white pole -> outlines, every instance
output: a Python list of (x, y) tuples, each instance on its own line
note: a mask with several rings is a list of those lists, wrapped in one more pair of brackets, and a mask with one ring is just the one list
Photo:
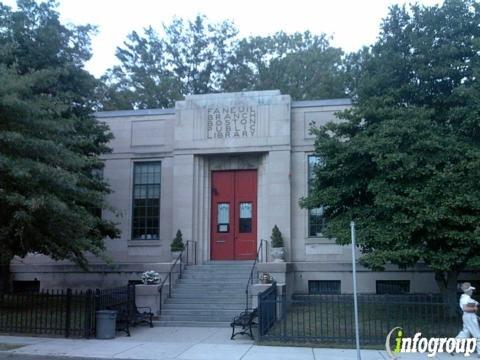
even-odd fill
[(356, 276), (356, 270), (355, 241), (356, 236), (355, 231), (355, 223), (352, 221), (350, 224), (351, 228), (352, 252), (352, 266), (353, 286), (354, 304), (355, 326), (356, 346), (357, 356), (357, 360), (361, 360), (360, 348), (359, 333), (358, 309), (357, 299)]

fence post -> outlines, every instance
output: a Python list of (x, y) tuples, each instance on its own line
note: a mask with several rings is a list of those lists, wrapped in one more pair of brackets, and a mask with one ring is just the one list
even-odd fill
[(258, 315), (257, 313), (258, 319), (258, 336), (260, 341), (262, 340), (263, 330), (263, 310), (264, 310), (262, 293), (261, 293), (257, 295), (257, 299), (258, 305), (257, 303), (258, 309)]
[(287, 339), (287, 302), (286, 287), (285, 290), (283, 294), (282, 295), (282, 318), (281, 316), (282, 330), (283, 340), (286, 341)]
[(71, 311), (72, 293), (72, 289), (68, 288), (66, 293), (65, 316), (65, 337), (69, 337), (70, 336), (71, 316)]
[(134, 284), (129, 284), (131, 285), (127, 285), (127, 302), (126, 307), (127, 305), (126, 313), (127, 311), (127, 317), (126, 326), (127, 336), (130, 336), (130, 323), (132, 319), (130, 318), (136, 314), (132, 314), (132, 310), (135, 306), (136, 296), (136, 289)]
[(94, 304), (94, 300), (93, 291), (90, 289), (88, 289), (85, 294), (85, 320), (84, 337), (86, 338), (90, 338), (90, 335), (94, 333), (93, 332), (92, 325), (93, 325), (92, 316), (94, 312), (95, 307)]

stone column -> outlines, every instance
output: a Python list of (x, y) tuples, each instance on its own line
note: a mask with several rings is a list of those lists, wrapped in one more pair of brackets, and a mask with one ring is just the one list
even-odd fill
[(290, 259), (291, 253), (291, 198), (290, 175), (290, 168), (291, 158), (289, 150), (282, 150), (278, 151), (270, 151), (267, 158), (267, 162), (264, 185), (265, 187), (261, 193), (265, 196), (267, 205), (266, 210), (262, 217), (259, 221), (265, 223), (262, 227), (263, 231), (262, 238), (270, 241), (271, 232), (274, 225), (278, 226), (283, 236), (286, 253), (286, 260)]
[(190, 154), (188, 155), (174, 155), (173, 182), (173, 225), (172, 239), (178, 228), (182, 231), (184, 240), (191, 240), (193, 235), (192, 230), (193, 224), (194, 176), (194, 156)]
[(210, 213), (210, 188), (209, 165), (208, 157), (199, 155), (194, 158), (194, 176), (193, 207), (193, 219), (192, 240), (196, 241), (197, 249), (197, 262), (201, 262), (209, 259), (210, 244), (209, 239)]

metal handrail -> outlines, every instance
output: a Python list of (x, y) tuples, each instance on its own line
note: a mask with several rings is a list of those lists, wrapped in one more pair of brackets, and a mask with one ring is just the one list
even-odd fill
[[(267, 248), (267, 241), (261, 238), (260, 243), (260, 244), (257, 251), (256, 257), (252, 266), (250, 273), (249, 279), (248, 279), (245, 291), (246, 297), (246, 302), (245, 311), (248, 311), (249, 301), (249, 288), (252, 283), (253, 285), (253, 278), (254, 270), (258, 261), (259, 257), (259, 254), (263, 253), (262, 252), (263, 247), (263, 243), (266, 243), (265, 248), (266, 250)], [(267, 257), (267, 253), (266, 256), (264, 257)], [(263, 255), (262, 254), (262, 259), (263, 257)]]
[(168, 278), (169, 282), (168, 284), (169, 286), (168, 297), (171, 298), (172, 280), (172, 274), (178, 262), (180, 261), (179, 274), (179, 280), (182, 276), (182, 260), (184, 251), (186, 251), (186, 266), (189, 262), (189, 244), (193, 244), (194, 255), (193, 262), (196, 266), (196, 241), (190, 240), (186, 240), (184, 248), (177, 257), (171, 266), (168, 274), (160, 285), (158, 289), (160, 297), (159, 304), (159, 315), (161, 314), (162, 304), (162, 296), (163, 288)]

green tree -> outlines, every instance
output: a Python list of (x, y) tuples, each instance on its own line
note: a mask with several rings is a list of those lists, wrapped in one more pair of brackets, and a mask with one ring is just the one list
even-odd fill
[(291, 95), (294, 100), (346, 97), (346, 74), (343, 59), (343, 51), (330, 45), (328, 37), (324, 34), (316, 35), (306, 32), (289, 34), (279, 32), (271, 36), (242, 39), (237, 45), (226, 77), (223, 83), (223, 89), (227, 91), (280, 89), (283, 93)]
[(145, 29), (143, 35), (132, 31), (123, 47), (117, 48), (117, 57), (121, 64), (108, 70), (102, 80), (107, 84), (100, 89), (100, 97), (105, 109), (161, 108), (174, 106), (175, 101), (189, 94), (201, 94), (219, 91), (221, 82), (225, 75), (227, 65), (232, 52), (234, 39), (238, 32), (231, 22), (225, 21), (218, 23), (209, 23), (204, 16), (198, 16), (192, 21), (185, 21), (181, 19), (174, 19), (171, 24), (163, 26), (164, 35), (160, 35), (151, 26)]
[(233, 92), (237, 91), (278, 89), (298, 100), (311, 99), (345, 97), (348, 80), (342, 50), (331, 46), (328, 38), (325, 34), (315, 35), (309, 32), (288, 34), (281, 32), (265, 37), (258, 36), (240, 39), (237, 36), (238, 31), (231, 22), (210, 23), (204, 16), (197, 16), (194, 21), (175, 19), (171, 24), (163, 26), (163, 34), (159, 34), (151, 27), (146, 28), (142, 35), (132, 31), (123, 47), (117, 48), (117, 54), (120, 64), (108, 70), (102, 78), (104, 85), (98, 88), (98, 96), (105, 110), (142, 108), (171, 107), (185, 95), (226, 91)]
[(47, 255), (57, 260), (69, 259), (86, 268), (86, 253), (101, 255), (104, 249), (103, 240), (104, 236), (117, 237), (118, 232), (113, 223), (102, 219), (92, 210), (107, 207), (103, 198), (109, 191), (108, 185), (95, 174), (104, 167), (99, 155), (109, 151), (107, 144), (112, 136), (107, 127), (92, 116), (96, 81), (83, 67), (84, 62), (90, 58), (90, 36), (95, 29), (90, 26), (66, 26), (61, 24), (53, 1), (38, 3), (32, 0), (19, 0), (15, 11), (0, 3), (0, 253), (23, 257), (32, 252)]
[(358, 229), (359, 245), (363, 253), (362, 263), (375, 270), (384, 269), (387, 264), (395, 264), (405, 269), (422, 261), (435, 272), (438, 285), (454, 311), (458, 273), (466, 268), (480, 266), (480, 188), (478, 184), (480, 173), (480, 94), (478, 85), (480, 42), (480, 4), (474, 0), (447, 0), (441, 5), (426, 7), (415, 5), (408, 8), (392, 7), (388, 16), (384, 21), (379, 39), (371, 48), (358, 56), (357, 72), (351, 84), (356, 84), (353, 93), (355, 104), (352, 109), (341, 114), (342, 122), (314, 129), (316, 136), (316, 153), (325, 160), (315, 170), (315, 179), (312, 192), (300, 202), (305, 207), (324, 205), (328, 222), (327, 231), (341, 244), (349, 243), (349, 222), (355, 219)]

